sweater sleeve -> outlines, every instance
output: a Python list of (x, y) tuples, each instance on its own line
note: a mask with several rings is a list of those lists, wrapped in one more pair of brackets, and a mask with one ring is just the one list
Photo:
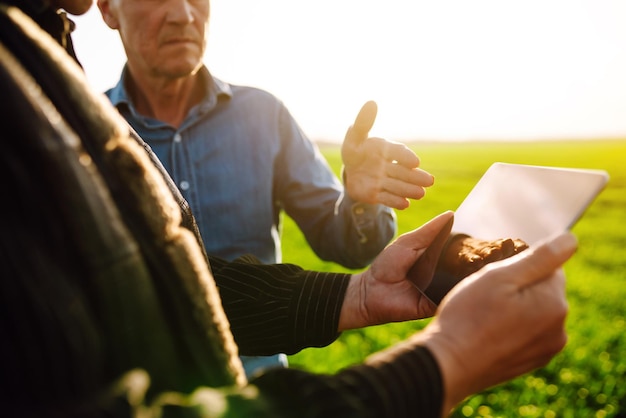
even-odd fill
[(350, 275), (343, 273), (324, 273), (308, 271), (290, 264), (262, 265), (252, 256), (245, 256), (231, 262), (210, 256), (211, 269), (218, 287), (223, 306), (229, 320), (233, 335), (242, 355), (268, 355), (282, 352), (289, 354), (295, 353), (306, 347), (320, 347), (328, 345), (339, 336), (338, 329), (339, 317)]
[(277, 416), (336, 417), (391, 417), (395, 418), (410, 417), (440, 417), (443, 399), (442, 378), (436, 361), (428, 349), (422, 346), (405, 343), (386, 351), (383, 355), (377, 355), (376, 360), (348, 368), (333, 376), (325, 375), (315, 375), (292, 369), (275, 369), (250, 382), (258, 387), (266, 399), (271, 399), (275, 409), (284, 413)]
[(146, 381), (144, 372), (135, 370), (123, 377), (116, 386), (116, 392), (109, 392), (106, 404), (101, 408), (112, 412), (110, 416), (130, 416), (129, 411), (117, 411), (120, 405), (149, 406), (152, 412), (164, 418), (182, 417), (209, 418), (225, 417), (284, 418), (292, 417), (303, 418), (406, 418), (411, 417), (440, 418), (443, 398), (442, 378), (436, 361), (428, 349), (416, 344), (404, 343), (375, 356), (374, 360), (344, 370), (335, 375), (318, 375), (291, 368), (272, 369), (257, 377), (244, 387), (199, 388), (191, 394), (171, 393), (148, 400), (138, 393), (137, 382)]

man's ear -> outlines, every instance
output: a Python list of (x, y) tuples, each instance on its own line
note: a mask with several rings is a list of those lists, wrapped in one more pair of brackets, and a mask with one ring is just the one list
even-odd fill
[(102, 17), (104, 21), (110, 28), (115, 30), (119, 29), (119, 23), (117, 18), (113, 12), (112, 14), (111, 5), (111, 0), (98, 0), (97, 3), (99, 9), (101, 13)]

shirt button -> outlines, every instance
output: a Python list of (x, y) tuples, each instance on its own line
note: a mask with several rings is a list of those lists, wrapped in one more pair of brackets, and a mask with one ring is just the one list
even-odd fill
[(364, 212), (364, 208), (362, 207), (356, 207), (354, 211), (356, 215), (362, 215)]
[(173, 138), (174, 142), (179, 143), (182, 141), (182, 138), (180, 134), (178, 133), (176, 133)]
[(181, 181), (179, 185), (180, 189), (185, 191), (189, 189), (190, 185), (188, 181)]

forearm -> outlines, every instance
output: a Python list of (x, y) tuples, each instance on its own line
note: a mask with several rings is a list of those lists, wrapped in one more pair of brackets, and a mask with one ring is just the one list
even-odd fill
[(291, 369), (270, 371), (250, 383), (257, 386), (266, 397), (284, 405), (291, 412), (290, 416), (304, 415), (314, 417), (391, 417), (396, 418), (420, 416), (440, 418), (443, 392), (440, 372), (437, 364), (428, 349), (412, 344), (403, 344), (371, 357), (365, 364), (348, 368), (333, 376), (314, 375)]
[(223, 307), (230, 322), (231, 330), (242, 355), (268, 355), (278, 353), (292, 354), (306, 347), (318, 347), (328, 345), (337, 338), (339, 318), (349, 278), (348, 274), (311, 272), (290, 264), (268, 265), (259, 264), (253, 257), (242, 257), (233, 263), (211, 257), (211, 267), (218, 286)]

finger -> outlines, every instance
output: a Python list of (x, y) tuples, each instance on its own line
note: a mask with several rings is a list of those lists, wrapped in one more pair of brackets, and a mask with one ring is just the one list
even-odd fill
[(388, 176), (404, 183), (407, 183), (411, 185), (423, 187), (431, 187), (434, 183), (434, 176), (426, 171), (421, 169), (413, 168), (408, 168), (399, 164), (389, 163), (386, 166), (386, 172)]
[(381, 183), (381, 192), (378, 197), (381, 198), (383, 193), (388, 193), (391, 195), (399, 197), (404, 199), (408, 198), (417, 200), (422, 198), (425, 194), (425, 190), (424, 187), (407, 183), (402, 181), (391, 178), (386, 178)]
[(375, 121), (377, 113), (377, 104), (373, 101), (368, 101), (363, 105), (358, 114), (353, 125), (349, 128), (344, 141), (354, 144), (359, 144), (369, 137), (368, 135)]
[(443, 229), (451, 227), (451, 225), (454, 215), (453, 211), (446, 211), (435, 217), (415, 230), (402, 235), (396, 239), (395, 243), (418, 250), (429, 246)]
[(525, 287), (546, 279), (575, 253), (577, 246), (577, 240), (575, 236), (569, 232), (565, 232), (545, 242), (532, 250), (523, 252), (519, 259), (513, 264), (511, 275), (515, 277), (520, 287)]
[(381, 138), (368, 138), (368, 150), (371, 154), (380, 155), (387, 161), (393, 161), (402, 166), (409, 168), (417, 168), (420, 164), (420, 160), (416, 153), (405, 145), (401, 143), (389, 141)]
[(430, 285), (442, 250), (450, 234), (453, 223), (453, 217), (449, 217), (444, 226), (440, 228), (437, 234), (428, 245), (428, 247), (425, 251), (411, 268), (407, 275), (407, 276), (419, 289), (424, 290)]
[(403, 210), (409, 207), (410, 203), (408, 199), (391, 193), (383, 190), (379, 192), (376, 196), (376, 203), (395, 209), (399, 210)]
[(383, 281), (398, 281), (398, 271), (403, 271), (407, 273), (417, 260), (421, 256), (425, 253), (430, 245), (442, 234), (448, 235), (453, 222), (453, 212), (447, 211), (437, 216), (413, 231), (402, 234), (389, 245), (375, 260), (372, 265), (372, 269), (376, 269), (376, 275)]

